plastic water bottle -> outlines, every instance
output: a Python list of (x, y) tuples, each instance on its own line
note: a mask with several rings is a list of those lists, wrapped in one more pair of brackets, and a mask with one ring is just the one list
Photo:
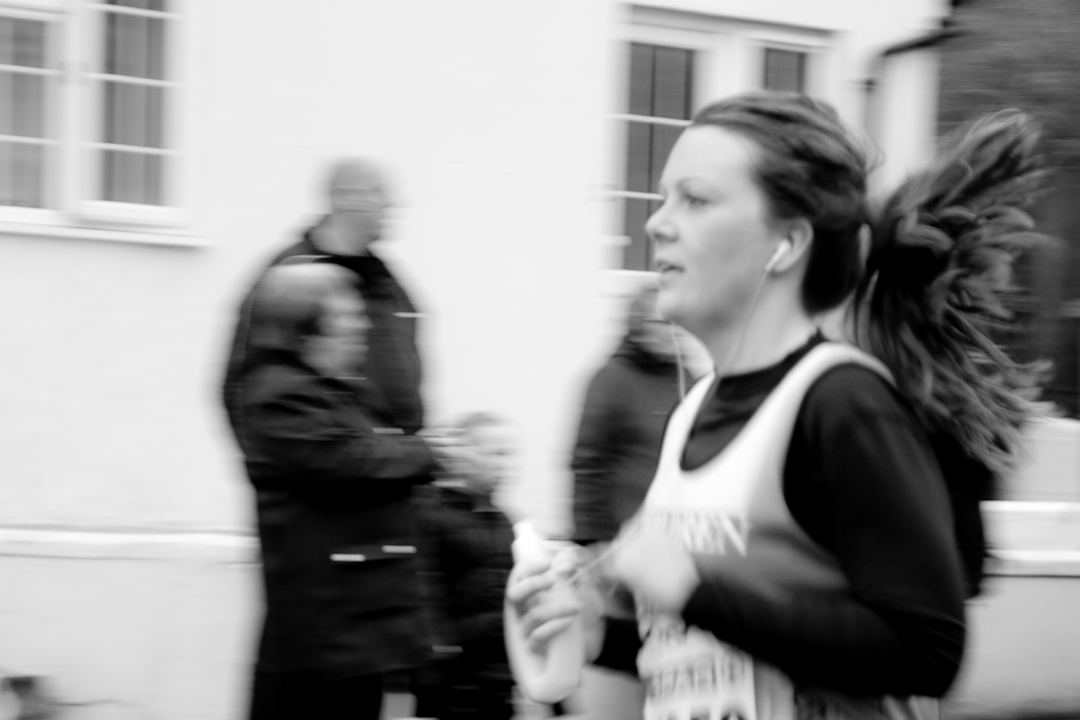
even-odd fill
[[(521, 619), (508, 601), (505, 610), (505, 636), (509, 660), (517, 684), (530, 699), (537, 702), (552, 703), (563, 700), (578, 688), (585, 660), (584, 632), (580, 616), (576, 617), (568, 628), (550, 640), (544, 652), (536, 653), (529, 649)], [(548, 544), (528, 520), (514, 524), (515, 539), (511, 546), (514, 559), (517, 564), (533, 558), (554, 558)], [(563, 594), (574, 596), (576, 592), (567, 577), (558, 577), (546, 595)]]

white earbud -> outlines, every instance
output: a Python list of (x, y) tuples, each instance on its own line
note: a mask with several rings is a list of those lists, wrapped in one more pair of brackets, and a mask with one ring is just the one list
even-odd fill
[(772, 256), (767, 263), (765, 267), (765, 272), (771, 272), (779, 262), (788, 252), (791, 246), (789, 242), (781, 242)]

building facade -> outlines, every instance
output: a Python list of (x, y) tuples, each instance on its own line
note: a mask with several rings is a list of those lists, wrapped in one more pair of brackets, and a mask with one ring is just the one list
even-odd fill
[(944, 0), (865, 3), (858, 0), (649, 0), (630, 5), (612, 0), (369, 0), (0, 0), (0, 291), (6, 304), (1, 333), (4, 448), (0, 471), (0, 567), (7, 578), (0, 604), (0, 672), (49, 676), (56, 697), (77, 704), (71, 714), (222, 720), (241, 713), (258, 606), (249, 493), (217, 396), (237, 303), (261, 265), (323, 211), (324, 169), (341, 155), (373, 155), (389, 168), (396, 207), (380, 247), (419, 305), (428, 416), (434, 424), (465, 411), (488, 410), (510, 418), (521, 441), (520, 477), (503, 498), (512, 514), (534, 516), (549, 533), (566, 532), (569, 452), (586, 380), (616, 341), (623, 293), (650, 261), (641, 226), (656, 202), (656, 178), (674, 138), (695, 108), (724, 95), (757, 88), (797, 89), (826, 98), (884, 149), (883, 183), (926, 157), (935, 135), (936, 65), (914, 63), (882, 91), (882, 51), (935, 29), (949, 10)]

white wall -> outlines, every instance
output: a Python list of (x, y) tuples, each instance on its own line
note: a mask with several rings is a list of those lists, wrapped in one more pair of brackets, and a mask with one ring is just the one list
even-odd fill
[[(937, 97), (940, 62), (938, 51), (932, 47), (888, 56), (882, 63), (874, 97), (875, 135), (882, 152), (890, 161), (880, 167), (874, 178), (875, 186), (885, 192), (895, 188), (909, 175), (922, 169), (932, 159), (937, 142)], [(904, 113), (895, 112), (895, 108), (906, 108)]]
[(65, 704), (61, 716), (73, 720), (171, 718), (187, 720), (227, 720), (244, 716), (260, 596), (253, 538), (222, 538), (222, 536), (39, 532), (0, 530), (0, 571), (5, 579), (5, 590), (0, 599), (0, 675), (32, 675), (44, 678), (44, 690), (50, 701)]
[(318, 195), (325, 164), (339, 154), (370, 153), (384, 160), (397, 180), (401, 203), (383, 249), (430, 317), (422, 326), (428, 399), (433, 420), (472, 408), (490, 408), (510, 416), (521, 428), (530, 485), (553, 483), (564, 452), (561, 429), (582, 368), (596, 359), (602, 310), (596, 289), (604, 265), (599, 188), (603, 172), (610, 4), (599, 2), (463, 2), (328, 3), (231, 1), (190, 3), (196, 234), (207, 238), (207, 248), (176, 248), (35, 237), (0, 237), (0, 298), (23, 312), (5, 314), (3, 330), (5, 458), (0, 523), (126, 527), (246, 528), (248, 500), (237, 458), (217, 408), (216, 385), (237, 298), (265, 257), (293, 239), (296, 229), (322, 208)]

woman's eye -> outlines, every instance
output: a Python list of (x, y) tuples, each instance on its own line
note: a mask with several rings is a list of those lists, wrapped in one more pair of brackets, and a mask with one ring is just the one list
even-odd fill
[(696, 207), (706, 204), (706, 199), (693, 195), (684, 195), (685, 200), (688, 205), (692, 207)]

